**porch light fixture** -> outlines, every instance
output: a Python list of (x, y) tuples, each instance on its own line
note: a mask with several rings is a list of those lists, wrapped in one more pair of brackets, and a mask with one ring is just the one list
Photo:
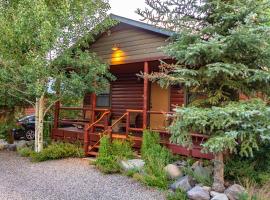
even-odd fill
[(119, 50), (120, 45), (119, 44), (115, 44), (112, 46), (112, 50), (115, 51)]

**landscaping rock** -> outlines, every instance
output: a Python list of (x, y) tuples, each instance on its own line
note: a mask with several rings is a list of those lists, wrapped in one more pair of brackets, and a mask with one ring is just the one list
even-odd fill
[(210, 193), (211, 189), (211, 187), (206, 186), (202, 186), (203, 189), (209, 193)]
[(211, 172), (212, 173), (208, 168), (205, 168), (199, 165), (197, 165), (194, 169), (194, 174), (197, 176), (201, 177), (206, 180), (209, 180), (211, 176)]
[(173, 163), (173, 165), (175, 165), (180, 168), (185, 167), (187, 166), (187, 162), (183, 160), (180, 160)]
[(172, 184), (170, 186), (170, 190), (171, 188), (174, 192), (177, 189), (182, 189), (180, 190), (186, 191), (190, 190), (195, 184), (194, 180), (189, 176), (185, 176), (180, 178)]
[(27, 141), (23, 140), (21, 140), (17, 142), (16, 141), (17, 149), (23, 148), (27, 146)]
[(6, 146), (5, 144), (5, 149), (7, 149), (9, 151), (16, 151), (17, 149), (17, 148), (16, 144), (7, 144)]
[(241, 185), (235, 184), (227, 188), (224, 192), (227, 196), (229, 200), (237, 200), (239, 199), (239, 195), (245, 192), (245, 190)]
[(188, 198), (192, 200), (209, 200), (210, 198), (209, 192), (205, 191), (202, 187), (197, 185), (198, 186), (196, 186), (187, 192)]
[(172, 164), (168, 164), (164, 169), (170, 178), (171, 179), (175, 179), (183, 176), (183, 174), (181, 170), (176, 165)]
[(8, 143), (4, 140), (0, 139), (0, 151), (5, 149), (7, 144)]
[(5, 144), (1, 144), (0, 142), (0, 151), (5, 149)]
[(210, 200), (228, 200), (228, 198), (225, 194), (221, 193), (220, 193), (216, 195)]
[(195, 161), (191, 167), (192, 170), (193, 168), (193, 170), (198, 166), (202, 166), (201, 162), (200, 161), (196, 161), (196, 163)]
[(145, 164), (145, 162), (143, 160), (139, 159), (132, 159), (130, 160), (123, 160), (120, 162), (120, 166), (121, 166), (123, 170), (127, 171), (132, 170), (141, 170)]
[(228, 198), (224, 193), (220, 193), (215, 191), (211, 191), (210, 194), (210, 196), (213, 198), (210, 200), (228, 200)]
[(214, 197), (220, 194), (223, 194), (215, 191), (211, 191), (210, 194), (211, 197)]

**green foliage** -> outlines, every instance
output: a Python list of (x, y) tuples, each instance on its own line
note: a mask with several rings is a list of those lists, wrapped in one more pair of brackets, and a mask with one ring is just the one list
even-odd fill
[[(191, 93), (205, 98), (194, 98), (193, 105), (205, 106), (219, 105), (225, 102), (238, 100), (238, 93), (242, 93), (248, 95), (256, 95), (258, 91), (263, 94), (270, 95), (270, 57), (269, 16), (270, 2), (267, 0), (237, 0), (231, 1), (207, 0), (200, 3), (196, 0), (187, 1), (183, 0), (176, 1), (170, 0), (160, 3), (160, 0), (149, 0), (146, 4), (150, 7), (143, 10), (138, 10), (138, 12), (144, 19), (149, 21), (156, 25), (161, 25), (176, 30), (176, 34), (171, 40), (168, 46), (164, 47), (164, 52), (169, 56), (177, 60), (177, 64), (169, 64), (163, 63), (163, 67), (160, 73), (154, 73), (149, 76), (153, 81), (157, 81), (163, 86), (178, 84), (184, 85)], [(170, 14), (163, 18), (166, 13)]]
[[(80, 48), (85, 48), (94, 40), (94, 36), (112, 25), (114, 22), (108, 18), (106, 13), (110, 7), (108, 3), (102, 0), (70, 1), (57, 0), (52, 5), (50, 1), (42, 0), (27, 0), (25, 1), (7, 1), (0, 3), (0, 23), (1, 27), (0, 34), (4, 36), (0, 40), (0, 62), (1, 66), (0, 75), (1, 86), (6, 95), (10, 95), (14, 98), (25, 99), (29, 103), (35, 103), (35, 97), (39, 98), (41, 95), (45, 95), (48, 101), (55, 96), (50, 94), (57, 88), (61, 90), (61, 95), (65, 97), (70, 96), (80, 96), (86, 92), (86, 90), (94, 91), (101, 87), (93, 88), (93, 81), (98, 85), (103, 86), (106, 81), (107, 75), (107, 65), (103, 64), (95, 55), (87, 51), (81, 51)], [(56, 79), (61, 81), (61, 87), (57, 87), (57, 81), (51, 81)], [(51, 53), (58, 55), (57, 59), (54, 60), (55, 55), (51, 57)], [(69, 49), (72, 43), (76, 43), (70, 51)], [(71, 65), (73, 69), (69, 70)], [(56, 53), (51, 52), (53, 49)]]
[(99, 154), (95, 163), (95, 164), (102, 172), (110, 174), (111, 173), (115, 173), (120, 172), (120, 168), (119, 161), (125, 159), (129, 159), (133, 158), (133, 153), (131, 145), (129, 142), (118, 140), (114, 140), (113, 143), (110, 143), (110, 140), (108, 136), (104, 136), (100, 141)]
[(241, 193), (238, 198), (240, 200), (261, 200), (259, 199), (255, 196), (251, 196), (251, 197), (246, 193)]
[(184, 173), (194, 178), (194, 181), (195, 179), (197, 183), (200, 183), (206, 186), (207, 186), (211, 187), (213, 183), (213, 180), (211, 176), (206, 176), (208, 175), (203, 176), (194, 172), (190, 167), (186, 167), (184, 168), (183, 169)]
[(268, 143), (261, 146), (259, 150), (254, 152), (254, 157), (250, 158), (245, 158), (236, 156), (236, 155), (230, 158), (225, 164), (225, 177), (227, 180), (238, 181), (241, 183), (245, 181), (246, 179), (251, 181), (257, 184), (262, 185), (270, 181), (270, 157), (269, 153), (270, 147), (270, 143)]
[[(0, 2), (0, 40), (0, 98), (0, 105), (15, 106), (12, 102), (21, 103), (22, 101), (37, 108), (41, 111), (48, 112), (53, 105), (55, 101), (69, 98), (74, 99), (82, 98), (86, 92), (99, 92), (108, 85), (108, 80), (112, 78), (108, 70), (108, 65), (103, 63), (96, 55), (87, 50), (91, 42), (94, 41), (95, 36), (107, 29), (114, 23), (111, 19), (107, 17), (107, 11), (111, 8), (106, 0), (57, 0), (53, 1), (43, 0), (35, 0), (13, 1), (9, 0)], [(40, 119), (45, 115), (41, 114)], [(41, 136), (39, 129), (38, 136)]]
[(167, 197), (165, 198), (168, 200), (188, 200), (188, 198), (186, 192), (181, 190), (182, 189), (178, 189), (174, 192), (168, 193)]
[(222, 107), (202, 108), (193, 107), (183, 108), (178, 108), (176, 112), (176, 117), (170, 128), (172, 135), (171, 140), (176, 143), (187, 146), (187, 144), (191, 147), (191, 142), (190, 131), (202, 133), (210, 136), (206, 143), (203, 144), (204, 150), (213, 153), (222, 152), (228, 150), (232, 152), (239, 152), (241, 156), (253, 156), (253, 149), (257, 150), (260, 143), (267, 142), (270, 138), (270, 109), (262, 100), (250, 100), (252, 101), (234, 102)]
[[(80, 145), (76, 145), (68, 143), (64, 143), (60, 142), (58, 143), (53, 143), (51, 144), (46, 148), (42, 151), (38, 153), (36, 152), (30, 153), (31, 160), (35, 162), (40, 162), (48, 160), (52, 160), (65, 158), (72, 157), (83, 157), (84, 153), (83, 154), (83, 150)], [(27, 149), (26, 151), (24, 150), (26, 152), (27, 154)]]
[(112, 154), (116, 157), (117, 157), (118, 160), (128, 159), (132, 159), (134, 157), (134, 153), (133, 152), (131, 143), (128, 141), (117, 140), (113, 140), (112, 145)]
[(28, 147), (24, 147), (24, 148), (17, 149), (17, 153), (18, 152), (20, 156), (25, 157), (30, 157), (32, 153), (33, 155), (34, 151), (30, 148)]
[(142, 175), (141, 180), (147, 185), (157, 187), (162, 189), (166, 189), (168, 186), (168, 180), (166, 172), (165, 173), (164, 168), (173, 158), (172, 154), (164, 147), (160, 146), (160, 141), (159, 134), (155, 132), (145, 131), (144, 130), (143, 136), (143, 140), (141, 152), (142, 152), (142, 156), (145, 162), (145, 166), (144, 168), (145, 174)]

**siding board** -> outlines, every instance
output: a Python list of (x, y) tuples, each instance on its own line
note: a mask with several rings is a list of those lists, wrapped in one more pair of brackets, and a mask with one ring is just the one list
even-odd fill
[[(143, 60), (151, 58), (164, 58), (165, 56), (163, 52), (158, 48), (167, 44), (166, 40), (167, 37), (138, 28), (133, 28), (135, 27), (125, 25), (120, 23), (120, 24), (113, 28), (109, 35), (108, 33), (104, 34), (90, 47), (90, 51), (94, 52), (102, 59), (113, 65), (129, 63), (134, 62), (139, 60)], [(115, 44), (119, 45), (119, 50), (120, 48), (122, 54), (117, 54), (111, 50)]]
[(138, 78), (135, 73), (129, 73), (125, 74), (113, 74), (117, 77), (116, 81), (111, 82), (111, 109), (113, 114), (115, 118), (119, 117), (125, 113), (127, 108), (128, 109), (142, 109), (143, 107), (143, 82), (142, 80), (138, 81)]

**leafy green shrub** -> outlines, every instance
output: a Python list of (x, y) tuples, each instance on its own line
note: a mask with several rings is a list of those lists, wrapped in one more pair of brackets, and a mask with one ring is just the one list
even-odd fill
[(120, 171), (119, 159), (120, 160), (125, 159), (129, 159), (133, 158), (133, 153), (132, 148), (130, 143), (126, 141), (116, 140), (114, 140), (111, 144), (108, 136), (106, 136), (102, 138), (100, 142), (99, 155), (95, 163), (96, 166), (104, 173), (116, 173)]
[(186, 192), (181, 190), (182, 189), (178, 189), (173, 193), (168, 193), (166, 200), (167, 199), (168, 200), (188, 200), (188, 198)]
[(145, 173), (142, 177), (141, 179), (146, 185), (156, 187), (163, 189), (166, 189), (168, 186), (168, 180), (166, 172), (164, 171), (164, 167), (172, 161), (173, 157), (173, 156), (170, 151), (160, 145), (160, 141), (159, 134), (154, 132), (146, 131), (144, 131), (143, 135), (142, 152), (142, 156), (145, 161)]
[(241, 182), (247, 179), (260, 185), (262, 185), (270, 180), (270, 154), (269, 156), (270, 148), (270, 144), (269, 142), (261, 146), (261, 148), (257, 151), (254, 152), (254, 156), (249, 158), (236, 156), (231, 157), (225, 164), (225, 178), (229, 180), (238, 180)]
[(32, 155), (34, 151), (30, 148), (28, 147), (23, 147), (25, 148), (21, 148), (16, 151), (18, 152), (20, 156), (25, 157), (30, 157), (31, 155), (31, 153)]
[(211, 187), (213, 183), (213, 180), (211, 176), (202, 176), (198, 174), (197, 174), (189, 167), (185, 167), (184, 169), (183, 167), (183, 172), (184, 170), (185, 174), (187, 174), (192, 177), (196, 180), (196, 182), (203, 184), (203, 185)]
[(132, 146), (130, 142), (126, 141), (118, 140), (113, 140), (112, 145), (112, 154), (116, 156), (119, 159), (130, 159), (134, 157), (134, 154), (132, 150)]
[(65, 158), (72, 157), (83, 157), (84, 153), (83, 154), (83, 149), (78, 145), (67, 143), (59, 142), (57, 143), (53, 143), (51, 144), (46, 148), (42, 151), (38, 153), (34, 152), (30, 154), (31, 159), (36, 162), (40, 162), (48, 160), (52, 160)]

